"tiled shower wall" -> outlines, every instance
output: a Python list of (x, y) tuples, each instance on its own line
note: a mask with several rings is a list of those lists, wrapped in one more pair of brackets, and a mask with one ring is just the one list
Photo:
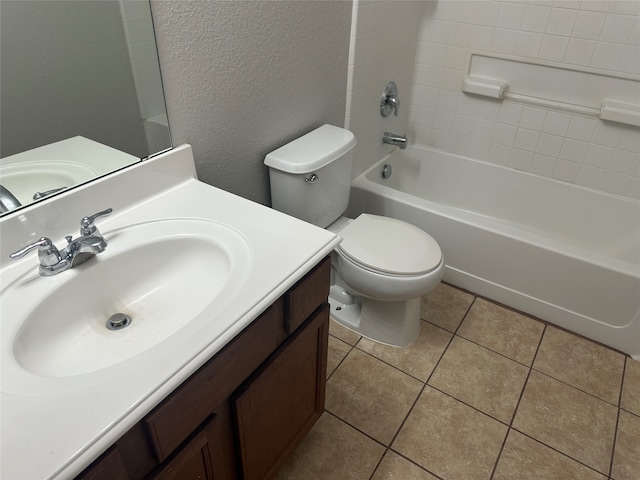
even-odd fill
[(141, 119), (145, 119), (156, 115), (165, 113), (165, 107), (156, 46), (149, 2), (137, 0), (120, 0), (121, 9), (127, 43), (129, 50), (140, 111)]
[[(410, 107), (410, 95), (418, 36), (425, 6), (429, 2), (392, 0), (388, 1), (354, 0), (349, 60), (346, 119), (345, 126), (354, 133), (358, 142), (354, 151), (353, 177), (355, 177), (389, 152), (393, 148), (382, 144), (381, 139), (384, 130), (402, 135), (406, 133), (408, 114)], [(380, 113), (380, 99), (384, 86), (390, 81), (395, 81), (399, 89), (400, 106), (398, 117), (392, 115), (383, 119)]]
[[(436, 0), (417, 2), (360, 2), (354, 6), (354, 22), (366, 19), (354, 26), (351, 68), (354, 72), (347, 123), (363, 146), (356, 152), (354, 174), (361, 172), (388, 150), (379, 144), (380, 129), (396, 128), (398, 133), (407, 133), (411, 143), (434, 146), (443, 150), (612, 193), (640, 199), (640, 128), (601, 121), (595, 118), (506, 101), (495, 100), (461, 93), (461, 87), (471, 53), (479, 53), (617, 75), (638, 80), (640, 93), (640, 2), (620, 0), (607, 1), (549, 0), (510, 1), (504, 0)], [(379, 40), (390, 29), (385, 26), (393, 9), (405, 9), (413, 15), (421, 15), (415, 62), (397, 73), (382, 63), (367, 66), (367, 58), (376, 58), (377, 41), (365, 42), (365, 38)], [(377, 99), (355, 80), (368, 78), (380, 91), (384, 85), (383, 78), (400, 77), (401, 102), (410, 103), (407, 124), (390, 124), (371, 107)], [(414, 19), (397, 15), (403, 21), (397, 28), (408, 39), (413, 33)], [(413, 69), (410, 93), (403, 84), (405, 71)], [(640, 95), (628, 101), (640, 104)], [(370, 117), (362, 115), (366, 110)]]

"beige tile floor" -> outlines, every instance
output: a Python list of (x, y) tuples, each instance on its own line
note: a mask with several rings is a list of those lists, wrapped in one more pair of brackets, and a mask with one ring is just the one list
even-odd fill
[(640, 363), (622, 354), (443, 283), (422, 300), (422, 334), (410, 347), (399, 349), (372, 342), (332, 322), (330, 329), (326, 411), (278, 475), (276, 480), (402, 480), (526, 479), (588, 480), (593, 479), (640, 480)]

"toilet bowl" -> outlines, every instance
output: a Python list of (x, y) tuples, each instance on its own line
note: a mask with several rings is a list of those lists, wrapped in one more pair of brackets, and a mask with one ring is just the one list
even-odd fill
[(439, 246), (431, 236), (414, 226), (396, 219), (368, 214), (362, 214), (353, 220), (341, 217), (336, 226), (332, 225), (327, 228), (344, 238), (332, 255), (333, 276), (330, 293), (331, 315), (340, 323), (368, 338), (393, 346), (406, 346), (413, 342), (420, 332), (420, 309), (421, 297), (438, 285), (444, 272), (444, 262)]
[(421, 297), (437, 286), (444, 272), (444, 261), (440, 247), (432, 237), (422, 230), (408, 223), (396, 219), (363, 213), (352, 220), (342, 216), (348, 204), (351, 176), (352, 152), (355, 141), (353, 134), (347, 130), (329, 125), (324, 125), (265, 156), (265, 163), (269, 168), (273, 208), (332, 231), (342, 237), (342, 242), (332, 253), (332, 283), (330, 291), (331, 316), (341, 324), (375, 341), (396, 346), (407, 346), (419, 336), (421, 323), (420, 312)]

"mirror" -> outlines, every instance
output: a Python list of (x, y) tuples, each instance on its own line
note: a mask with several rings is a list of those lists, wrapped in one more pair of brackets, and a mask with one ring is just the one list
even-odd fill
[(0, 215), (99, 177), (171, 147), (171, 143), (150, 8), (148, 0), (1, 0), (0, 5), (0, 97)]

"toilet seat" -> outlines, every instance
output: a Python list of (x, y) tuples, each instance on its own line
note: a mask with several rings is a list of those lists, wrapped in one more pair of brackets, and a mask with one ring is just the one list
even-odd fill
[(343, 240), (336, 250), (346, 259), (366, 270), (372, 271), (379, 274), (395, 276), (415, 276), (427, 274), (440, 266), (442, 259), (442, 253), (438, 244), (433, 238), (422, 230), (406, 222), (388, 217), (366, 214), (362, 214), (339, 232)]

